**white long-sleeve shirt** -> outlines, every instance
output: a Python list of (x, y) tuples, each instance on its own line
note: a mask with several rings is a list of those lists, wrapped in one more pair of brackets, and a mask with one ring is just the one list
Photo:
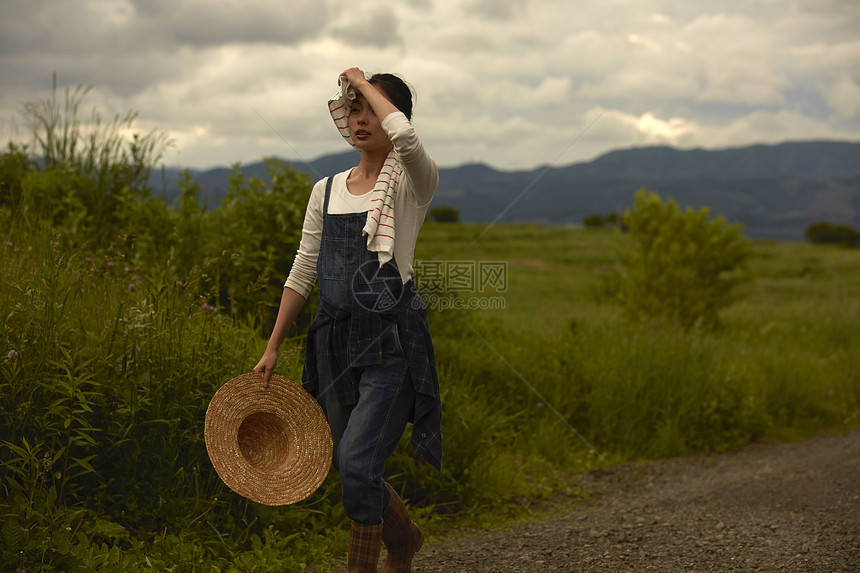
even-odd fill
[[(424, 148), (411, 123), (402, 112), (394, 112), (384, 118), (381, 124), (391, 141), (397, 154), (405, 175), (400, 182), (394, 205), (395, 231), (394, 257), (404, 284), (412, 277), (415, 242), (439, 181), (437, 165)], [(307, 299), (316, 281), (316, 268), (322, 233), (325, 190), (325, 178), (315, 184), (310, 197), (303, 225), (302, 238), (292, 267), (285, 285)], [(351, 169), (334, 175), (328, 209), (328, 214), (362, 213), (370, 210), (371, 191), (361, 195), (352, 195), (347, 188), (346, 181)]]

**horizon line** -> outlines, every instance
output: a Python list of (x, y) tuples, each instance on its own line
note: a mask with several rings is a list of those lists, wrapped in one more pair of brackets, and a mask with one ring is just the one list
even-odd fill
[[(775, 147), (783, 145), (821, 143), (854, 144), (860, 144), (860, 140), (844, 139), (787, 139), (779, 142), (764, 142), (730, 146), (714, 147), (693, 146), (687, 147), (663, 143), (655, 144), (634, 145), (627, 147), (617, 147), (599, 153), (591, 159), (571, 162), (555, 167), (560, 169), (576, 165), (591, 163), (612, 153), (651, 148), (666, 148), (683, 152), (692, 152), (697, 151), (716, 152), (758, 147)], [(340, 152), (324, 153), (308, 161), (297, 159), (292, 159), (276, 155), (264, 155), (254, 160), (237, 160), (229, 164), (215, 164), (204, 167), (161, 163), (152, 169), (166, 168), (184, 170), (209, 171), (219, 169), (231, 169), (236, 163), (240, 166), (247, 166), (262, 163), (267, 159), (274, 159), (292, 164), (310, 164), (325, 158), (356, 153), (356, 150), (347, 150)], [(471, 160), (460, 163), (445, 165), (437, 164), (440, 169), (455, 169), (470, 166), (485, 166), (501, 172), (526, 172), (546, 168), (550, 163), (535, 164), (531, 167), (508, 169), (480, 160)]]

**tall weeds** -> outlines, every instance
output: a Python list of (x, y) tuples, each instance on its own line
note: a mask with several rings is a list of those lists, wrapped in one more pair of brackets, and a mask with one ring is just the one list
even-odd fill
[[(299, 506), (285, 515), (272, 515), (262, 524), (256, 507), (226, 490), (211, 467), (203, 445), (202, 420), (208, 401), (222, 382), (251, 366), (262, 348), (260, 334), (206, 303), (189, 284), (154, 283), (143, 271), (95, 260), (81, 252), (61, 252), (49, 234), (32, 233), (22, 226), (13, 226), (0, 251), (0, 313), (6, 320), (0, 332), (0, 348), (9, 349), (0, 360), (0, 396), (4, 405), (0, 413), (0, 511), (9, 518), (2, 529), (2, 563), (31, 570), (45, 570), (55, 566), (94, 570), (103, 553), (87, 554), (85, 549), (114, 525), (123, 533), (107, 544), (131, 551), (137, 540), (146, 543), (138, 549), (151, 560), (155, 555), (144, 546), (159, 542), (168, 563), (201, 542), (182, 541), (193, 532), (217, 532), (220, 546), (209, 555), (216, 562), (230, 562), (240, 547), (231, 539), (259, 536), (273, 524), (291, 533), (270, 538), (271, 546), (260, 550), (270, 558), (287, 545), (306, 544), (306, 534), (319, 550), (312, 525), (331, 515), (334, 505), (323, 495), (309, 504), (324, 508), (310, 511)], [(171, 534), (178, 545), (165, 544)], [(68, 528), (78, 533), (67, 539)]]
[[(135, 570), (144, 563), (192, 568), (207, 561), (221, 571), (250, 560), (242, 553), (253, 548), (254, 559), (276, 571), (303, 570), (307, 562), (324, 562), (327, 544), (339, 541), (337, 534), (320, 541), (316, 533), (321, 524), (339, 523), (343, 513), (327, 485), (314, 500), (280, 513), (261, 508), (227, 491), (212, 469), (203, 445), (202, 420), (208, 401), (222, 382), (251, 367), (262, 351), (263, 337), (290, 261), (284, 254), (295, 249), (310, 181), (277, 161), (269, 162), (270, 183), (233, 174), (227, 203), (212, 211), (198, 206), (199, 189), (185, 176), (185, 195), (176, 210), (149, 196), (148, 173), (164, 142), (157, 133), (127, 137), (134, 113), (104, 125), (96, 112), (87, 125), (77, 118), (85, 90), (66, 91), (65, 108), (55, 97), (24, 108), (32, 121), (42, 164), (26, 158), (26, 150), (11, 146), (0, 162), (0, 317), (0, 347), (5, 349), (0, 361), (0, 511), (5, 517), (0, 533), (0, 560), (5, 568), (29, 570)], [(298, 379), (301, 355), (294, 339), (284, 353), (283, 371)], [(253, 233), (243, 221), (269, 219)]]

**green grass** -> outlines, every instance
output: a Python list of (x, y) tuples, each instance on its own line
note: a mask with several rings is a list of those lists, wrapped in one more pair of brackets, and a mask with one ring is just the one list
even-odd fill
[(566, 329), (571, 320), (584, 315), (602, 316), (615, 314), (615, 309), (600, 308), (594, 304), (594, 290), (600, 286), (599, 278), (615, 261), (611, 241), (612, 233), (605, 230), (589, 230), (550, 228), (538, 225), (504, 225), (462, 224), (454, 226), (443, 224), (424, 224), (416, 251), (416, 258), (434, 260), (505, 261), (507, 265), (507, 291), (501, 294), (505, 300), (504, 309), (481, 311), (481, 315), (499, 320), (506, 328), (529, 331), (554, 338)]
[[(510, 381), (506, 384), (522, 401), (547, 397), (589, 441), (614, 458), (660, 457), (705, 449), (726, 449), (760, 438), (797, 439), (819, 432), (858, 425), (860, 396), (860, 284), (860, 250), (810, 244), (755, 241), (751, 270), (755, 280), (743, 291), (741, 300), (723, 313), (722, 327), (712, 332), (684, 332), (663, 324), (628, 322), (616, 307), (602, 302), (600, 278), (614, 265), (614, 232), (605, 230), (562, 229), (528, 225), (461, 225), (455, 228), (439, 224), (423, 227), (418, 257), (508, 261), (508, 282), (504, 310), (473, 311), (468, 321), (487, 341), (456, 345), (458, 368), (480, 377), (489, 371)], [(494, 351), (480, 354), (477, 349), (489, 345)]]
[[(442, 387), (444, 448), (443, 471), (438, 474), (412, 454), (407, 433), (390, 462), (389, 476), (432, 535), (465, 525), (484, 526), (522, 515), (519, 497), (538, 499), (563, 486), (566, 473), (621, 461), (736, 448), (756, 439), (794, 439), (860, 425), (860, 249), (754, 241), (753, 276), (740, 301), (723, 313), (721, 327), (713, 331), (684, 330), (655, 322), (631, 322), (601, 295), (602, 279), (615, 264), (613, 232), (523, 225), (427, 224), (422, 229), (416, 260), (507, 263), (504, 290), (452, 289), (459, 298), (502, 297), (504, 309), (430, 312)], [(202, 564), (222, 570), (303, 571), (306, 566), (324, 567), (344, 552), (347, 525), (333, 475), (316, 495), (295, 506), (273, 509), (252, 504), (225, 489), (211, 468), (202, 443), (202, 418), (209, 398), (223, 381), (251, 369), (266, 343), (252, 312), (214, 310), (194, 286), (202, 278), (190, 272), (179, 285), (156, 261), (137, 269), (130, 252), (114, 246), (66, 249), (51, 231), (36, 224), (10, 221), (0, 240), (0, 394), (4, 407), (0, 416), (0, 512), (9, 517), (0, 530), (0, 557), (5, 568), (47, 571), (53, 568), (129, 571), (170, 567), (189, 572)], [(302, 362), (300, 337), (285, 344), (278, 373), (298, 380)]]
[[(550, 228), (538, 225), (424, 224), (415, 255), (419, 259), (446, 259), (488, 261), (506, 261), (508, 265), (508, 288), (504, 309), (483, 311), (482, 315), (499, 319), (506, 327), (554, 336), (566, 329), (572, 319), (606, 320), (615, 315), (616, 310), (595, 304), (595, 293), (601, 289), (600, 279), (616, 262), (613, 245), (615, 232), (611, 230)], [(817, 314), (823, 305), (855, 312), (860, 300), (860, 250), (813, 244), (764, 241), (753, 241), (755, 254), (751, 265), (755, 282), (745, 290), (745, 299), (726, 312), (726, 318), (748, 316), (751, 311), (771, 316), (794, 316), (805, 313)]]

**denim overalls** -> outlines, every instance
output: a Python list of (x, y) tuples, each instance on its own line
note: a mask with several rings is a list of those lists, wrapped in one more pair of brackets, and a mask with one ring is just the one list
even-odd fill
[(396, 446), (409, 421), (414, 421), (412, 442), (417, 454), (439, 470), (441, 463), (441, 408), (434, 356), (424, 304), (411, 280), (404, 285), (394, 259), (380, 267), (377, 254), (368, 250), (362, 230), (366, 221), (367, 213), (327, 214), (332, 182), (331, 176), (326, 184), (323, 208), (323, 226), (317, 268), (319, 283), (319, 305), (317, 314), (308, 331), (303, 385), (318, 400), (329, 422), (334, 443), (333, 464), (340, 474), (345, 512), (354, 521), (371, 526), (380, 523), (390, 495), (384, 481), (384, 464)]

